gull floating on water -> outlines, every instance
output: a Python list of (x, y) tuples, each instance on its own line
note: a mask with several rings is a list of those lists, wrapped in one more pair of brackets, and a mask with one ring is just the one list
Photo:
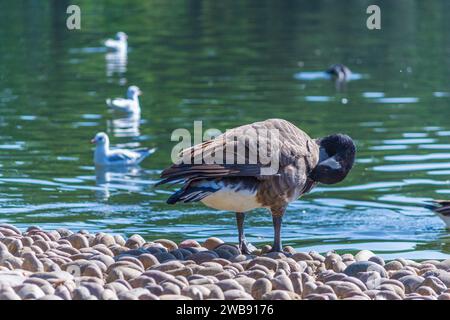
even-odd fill
[(109, 145), (109, 139), (106, 133), (100, 132), (90, 141), (96, 144), (94, 155), (94, 161), (96, 165), (101, 166), (119, 166), (136, 165), (143, 161), (146, 157), (154, 153), (156, 149), (155, 148), (151, 149), (145, 148), (133, 150), (119, 149), (110, 150)]
[(130, 86), (127, 91), (127, 98), (123, 98), (107, 99), (106, 102), (108, 106), (117, 110), (128, 113), (136, 114), (140, 114), (140, 107), (139, 100), (138, 96), (142, 94), (142, 91), (136, 86)]
[(128, 46), (127, 41), (128, 36), (123, 32), (118, 32), (115, 39), (107, 39), (104, 44), (109, 49), (117, 51), (123, 51), (121, 52), (127, 51)]

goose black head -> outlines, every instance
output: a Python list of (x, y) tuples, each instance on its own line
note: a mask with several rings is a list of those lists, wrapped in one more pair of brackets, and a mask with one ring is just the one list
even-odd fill
[(320, 148), (319, 164), (311, 171), (310, 178), (315, 181), (326, 184), (334, 184), (340, 182), (345, 178), (352, 168), (355, 160), (356, 148), (354, 142), (349, 136), (342, 134), (333, 134), (316, 141)]

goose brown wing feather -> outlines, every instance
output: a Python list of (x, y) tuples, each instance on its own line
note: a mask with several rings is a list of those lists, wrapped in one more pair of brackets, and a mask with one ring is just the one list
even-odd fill
[[(264, 121), (242, 126), (232, 129), (213, 139), (183, 150), (180, 152), (179, 162), (164, 170), (161, 175), (162, 180), (158, 184), (181, 180), (190, 180), (200, 178), (213, 178), (249, 176), (264, 180), (271, 176), (261, 176), (261, 169), (271, 165), (260, 157), (259, 148), (264, 145), (266, 159), (272, 159), (274, 155), (270, 152), (277, 152), (280, 170), (277, 172), (283, 172), (282, 168), (290, 165), (297, 166), (300, 158), (312, 168), (318, 162), (318, 146), (308, 135), (289, 122), (281, 119), (270, 119)], [(225, 164), (211, 163), (207, 157), (213, 157), (221, 153)], [(233, 164), (227, 164), (226, 157), (233, 157)], [(272, 130), (276, 130), (277, 134), (272, 134)]]

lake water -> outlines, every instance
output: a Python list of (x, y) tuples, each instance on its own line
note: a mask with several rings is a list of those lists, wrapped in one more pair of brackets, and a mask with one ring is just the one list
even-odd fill
[[(344, 182), (333, 186), (320, 186), (289, 207), (283, 226), (284, 244), (303, 250), (351, 252), (362, 249), (369, 249), (387, 258), (400, 256), (421, 259), (450, 257), (450, 234), (440, 219), (420, 204), (428, 199), (450, 198), (450, 26), (448, 1), (391, 1), (382, 5), (382, 30), (370, 32), (366, 27), (366, 6), (363, 1), (347, 1), (345, 6), (329, 1), (130, 1), (78, 1), (82, 11), (82, 30), (69, 32), (65, 27), (67, 1), (15, 1), (0, 5), (0, 221), (23, 227), (38, 225), (49, 229), (63, 227), (130, 235), (137, 232), (148, 239), (169, 238), (177, 241), (188, 238), (204, 239), (213, 235), (236, 243), (237, 234), (233, 212), (216, 212), (199, 204), (170, 206), (164, 203), (172, 189), (154, 187), (161, 170), (170, 164), (170, 151), (176, 143), (169, 140), (172, 130), (179, 128), (192, 129), (194, 120), (202, 120), (204, 128), (228, 129), (243, 124), (275, 117), (290, 120), (315, 138), (339, 131), (355, 138), (358, 149), (356, 166)], [(99, 131), (107, 131), (114, 147), (157, 147), (157, 151), (139, 167), (117, 172), (95, 170), (90, 139)], [(141, 97), (142, 117), (139, 122), (123, 119), (107, 110), (104, 99), (123, 95), (130, 84), (138, 85), (145, 94)], [(246, 222), (247, 237), (255, 244), (271, 243), (273, 235), (271, 215), (262, 210), (249, 213)], [(130, 36), (128, 57), (114, 57), (104, 51), (101, 41), (123, 30)], [(356, 75), (345, 87), (339, 88), (321, 72), (334, 63), (345, 63)]]

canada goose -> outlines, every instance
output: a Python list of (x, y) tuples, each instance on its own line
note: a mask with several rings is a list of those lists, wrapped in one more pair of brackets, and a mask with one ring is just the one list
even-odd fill
[(110, 107), (116, 110), (130, 114), (140, 115), (141, 110), (139, 100), (139, 95), (142, 95), (142, 91), (136, 86), (130, 86), (127, 91), (127, 97), (123, 98), (107, 99), (106, 104)]
[(450, 200), (434, 200), (432, 205), (428, 205), (426, 206), (427, 208), (432, 210), (443, 220), (446, 225), (447, 229), (450, 229)]
[(336, 78), (337, 81), (348, 81), (351, 75), (351, 70), (346, 66), (342, 64), (335, 64), (331, 66), (325, 72), (331, 75)]
[(120, 166), (137, 165), (142, 161), (148, 156), (154, 153), (155, 149), (141, 148), (143, 149), (132, 150), (118, 149), (110, 150), (109, 145), (109, 139), (107, 133), (99, 132), (91, 141), (91, 143), (97, 144), (94, 152), (94, 161), (95, 165), (102, 166)]
[[(180, 155), (194, 158), (200, 155), (217, 154), (233, 150), (236, 145), (235, 137), (240, 137), (249, 142), (265, 142), (269, 145), (278, 145), (279, 166), (275, 174), (262, 176), (262, 170), (267, 167), (260, 162), (259, 154), (257, 164), (249, 164), (255, 151), (247, 146), (245, 154), (233, 153), (237, 156), (245, 157), (245, 164), (207, 164), (204, 160), (199, 164), (177, 163), (164, 170), (161, 175), (162, 180), (158, 184), (181, 181), (185, 184), (167, 200), (168, 204), (195, 202), (200, 201), (207, 206), (220, 210), (235, 211), (238, 229), (239, 247), (243, 253), (250, 253), (249, 245), (245, 239), (244, 230), (245, 213), (256, 208), (268, 208), (272, 213), (274, 229), (274, 240), (272, 251), (282, 252), (281, 233), (282, 218), (288, 204), (309, 191), (318, 183), (333, 184), (342, 181), (348, 174), (354, 163), (356, 149), (351, 137), (341, 134), (335, 134), (319, 139), (312, 139), (304, 132), (288, 121), (280, 119), (271, 119), (234, 128), (215, 138), (182, 151)], [(276, 130), (279, 137), (272, 137), (267, 142), (256, 133), (262, 130)]]

